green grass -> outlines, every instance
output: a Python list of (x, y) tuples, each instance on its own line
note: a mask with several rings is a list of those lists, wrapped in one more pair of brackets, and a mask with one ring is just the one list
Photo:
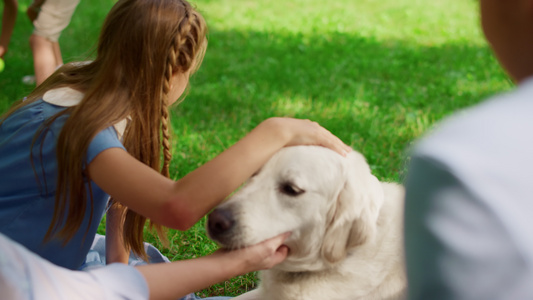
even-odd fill
[[(197, 0), (196, 5), (206, 18), (210, 28), (208, 51), (201, 69), (191, 81), (192, 89), (186, 101), (173, 110), (174, 146), (172, 173), (177, 179), (204, 163), (235, 142), (265, 118), (273, 116), (287, 116), (312, 119), (323, 125), (366, 156), (375, 174), (382, 180), (402, 181), (405, 170), (406, 152), (410, 145), (436, 122), (459, 109), (473, 105), (492, 94), (510, 89), (512, 85), (502, 71), (482, 37), (478, 24), (477, 1), (449, 0), (341, 0), (337, 1), (299, 0), (274, 1), (270, 0), (243, 1)], [(96, 40), (99, 27), (113, 1), (109, 0), (81, 1), (71, 24), (60, 39), (65, 61), (84, 59)], [(6, 70), (0, 74), (0, 110), (6, 109), (10, 103), (26, 94), (30, 89), (20, 83), (20, 77), (32, 73), (32, 62), (27, 40), (32, 28), (21, 11), (9, 53), (6, 57)], [(187, 232), (170, 231), (171, 249), (161, 249), (172, 260), (197, 257), (213, 252), (217, 247), (206, 238), (203, 220)], [(204, 290), (201, 294), (234, 295), (254, 287), (255, 276), (251, 274)], [(152, 237), (146, 238), (160, 246)], [(21, 10), (27, 2), (21, 0)]]

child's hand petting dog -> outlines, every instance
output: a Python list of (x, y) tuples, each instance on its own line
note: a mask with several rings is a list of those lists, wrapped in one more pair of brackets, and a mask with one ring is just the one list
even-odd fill
[(227, 255), (230, 259), (235, 261), (235, 266), (241, 270), (242, 274), (244, 274), (255, 271), (269, 269), (285, 260), (289, 253), (289, 248), (283, 244), (290, 235), (290, 233), (288, 232), (248, 247), (233, 250), (225, 249), (218, 250), (214, 255)]

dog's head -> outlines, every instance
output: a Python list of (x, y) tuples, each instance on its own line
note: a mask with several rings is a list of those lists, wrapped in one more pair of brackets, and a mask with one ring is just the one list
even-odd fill
[(286, 261), (275, 267), (287, 271), (319, 270), (342, 260), (350, 250), (372, 239), (376, 231), (378, 214), (383, 201), (383, 192), (378, 180), (371, 174), (370, 169), (363, 156), (354, 151), (345, 158), (326, 148), (315, 146), (285, 147), (277, 153), (233, 196), (214, 210), (209, 216), (207, 226), (210, 237), (226, 248), (237, 248), (254, 244), (288, 231), (293, 233), (285, 243), (290, 249), (290, 254)]

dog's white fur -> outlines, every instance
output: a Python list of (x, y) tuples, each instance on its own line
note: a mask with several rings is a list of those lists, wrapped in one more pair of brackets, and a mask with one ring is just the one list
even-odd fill
[(285, 261), (269, 270), (261, 272), (259, 290), (243, 295), (236, 299), (287, 300), (304, 300), (405, 299), (406, 281), (402, 249), (403, 187), (397, 184), (380, 182), (372, 174), (364, 157), (355, 150), (345, 158), (326, 148), (313, 146), (286, 147), (272, 157), (257, 174), (252, 177), (237, 193), (218, 207), (231, 213), (235, 220), (235, 224), (225, 237), (210, 235), (223, 246), (233, 248), (251, 245), (285, 232), (293, 232), (285, 244), (290, 247), (290, 254)]

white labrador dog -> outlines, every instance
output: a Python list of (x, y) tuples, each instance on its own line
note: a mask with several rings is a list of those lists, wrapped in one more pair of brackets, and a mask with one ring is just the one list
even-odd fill
[(208, 220), (208, 234), (224, 248), (236, 248), (254, 244), (288, 231), (293, 232), (286, 242), (291, 251), (286, 260), (269, 270), (261, 272), (259, 289), (235, 299), (287, 300), (305, 300), (404, 299), (406, 294), (406, 279), (404, 265), (402, 230), (404, 190), (399, 184), (379, 182), (372, 174), (364, 157), (355, 151), (344, 157), (324, 147), (312, 146), (286, 147), (276, 154), (234, 195), (211, 213)]

